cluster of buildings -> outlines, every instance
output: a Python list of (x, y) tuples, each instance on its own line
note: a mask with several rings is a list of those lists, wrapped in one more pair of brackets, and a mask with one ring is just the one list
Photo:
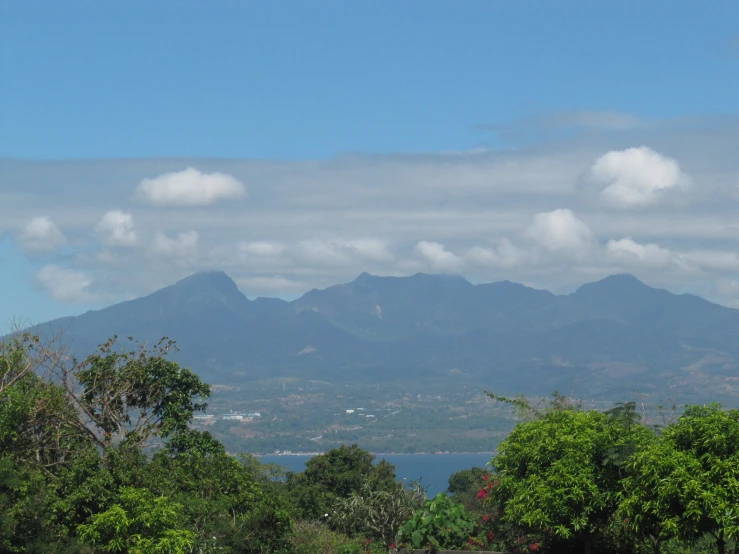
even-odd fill
[(202, 422), (209, 422), (219, 420), (224, 420), (248, 422), (252, 421), (256, 418), (260, 418), (261, 414), (258, 412), (230, 412), (218, 416), (211, 414), (204, 414), (194, 415), (194, 420)]
[(373, 418), (376, 416), (372, 414), (366, 414), (364, 408), (357, 408), (355, 409), (346, 409), (345, 411), (347, 415), (356, 414), (361, 417)]

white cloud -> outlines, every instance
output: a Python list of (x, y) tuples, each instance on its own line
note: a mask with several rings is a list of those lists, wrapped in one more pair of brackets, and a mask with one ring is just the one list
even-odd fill
[(171, 238), (162, 233), (158, 233), (155, 237), (151, 250), (154, 254), (175, 258), (190, 258), (195, 256), (198, 251), (200, 237), (198, 232), (193, 230), (179, 233), (176, 238)]
[[(94, 278), (93, 289), (108, 298), (144, 294), (200, 268), (222, 268), (235, 279), (272, 279), (272, 289), (294, 290), (289, 283), (301, 283), (308, 289), (349, 281), (363, 271), (385, 275), (402, 275), (422, 271), (462, 273), (477, 282), (500, 277), (564, 292), (581, 283), (610, 272), (634, 270), (645, 282), (700, 294), (721, 279), (732, 279), (739, 273), (737, 194), (739, 119), (643, 122), (619, 114), (572, 112), (527, 125), (530, 141), (513, 150), (479, 149), (463, 152), (340, 156), (334, 159), (299, 161), (168, 159), (33, 162), (0, 160), (0, 227), (21, 245), (20, 234), (34, 216), (47, 215), (69, 239), (64, 252), (75, 265), (58, 262), (58, 253), (35, 259), (77, 269)], [(250, 202), (224, 200), (202, 209), (130, 208), (132, 189), (146, 178), (178, 174), (187, 167), (230, 175), (248, 186)], [(654, 190), (654, 183), (674, 184), (674, 166), (667, 162), (667, 178), (655, 178), (650, 169), (623, 175), (624, 145), (643, 145), (679, 161), (680, 176), (689, 171), (698, 186), (683, 194), (683, 184)], [(602, 209), (600, 192), (613, 184), (638, 191), (641, 178), (650, 192), (636, 195), (649, 209), (620, 210)], [(152, 251), (155, 245), (164, 252), (187, 251), (187, 242), (176, 234), (185, 229), (200, 233), (195, 254), (175, 259)], [(602, 160), (601, 181), (589, 174), (589, 191), (576, 185), (585, 183), (583, 172)], [(414, 249), (422, 240), (438, 242), (444, 250), (425, 250), (436, 266)], [(120, 208), (117, 219), (107, 216), (94, 234), (99, 218), (110, 208)], [(558, 222), (551, 211), (558, 206), (572, 210)], [(602, 156), (610, 151), (622, 156), (609, 166)], [(666, 266), (661, 249), (669, 247), (670, 261)]]
[(136, 196), (154, 205), (167, 206), (203, 206), (212, 204), (219, 200), (230, 199), (238, 199), (246, 196), (245, 185), (232, 176), (222, 173), (204, 173), (191, 167), (182, 171), (166, 173), (155, 178), (142, 180), (136, 190)]
[(43, 216), (33, 218), (25, 227), (19, 237), (20, 243), (24, 250), (31, 252), (50, 252), (55, 250), (67, 243), (65, 237), (53, 221), (49, 217)]
[(690, 178), (682, 172), (677, 161), (671, 158), (663, 156), (647, 147), (640, 147), (617, 151), (611, 151), (598, 158), (590, 168), (590, 178), (601, 190), (600, 195), (603, 202), (613, 207), (627, 209), (641, 208), (658, 203), (668, 190), (680, 188), (690, 183)]
[(618, 240), (609, 240), (605, 248), (607, 259), (629, 266), (641, 266), (658, 268), (667, 266), (672, 260), (672, 256), (669, 250), (661, 247), (656, 244), (640, 244), (629, 237)]
[(104, 244), (111, 246), (132, 246), (136, 244), (138, 240), (138, 236), (134, 224), (132, 215), (118, 210), (112, 210), (104, 214), (97, 226), (97, 230)]
[(357, 239), (345, 241), (337, 241), (337, 246), (348, 250), (354, 253), (358, 256), (364, 259), (376, 261), (391, 261), (393, 257), (386, 243), (382, 240), (371, 238), (366, 239)]
[(247, 296), (269, 295), (280, 294), (301, 293), (308, 290), (312, 287), (302, 281), (295, 281), (278, 276), (258, 276), (236, 280), (239, 287)]
[(351, 264), (351, 256), (343, 249), (339, 248), (334, 244), (318, 239), (308, 239), (299, 242), (295, 247), (291, 249), (291, 255), (303, 262), (311, 264), (315, 264), (323, 266), (346, 266)]
[(415, 247), (414, 252), (425, 261), (432, 270), (446, 272), (455, 272), (461, 270), (464, 264), (464, 260), (455, 254), (446, 250), (444, 246), (438, 242), (426, 241), (419, 241)]
[(509, 239), (502, 239), (496, 247), (492, 248), (487, 248), (475, 246), (467, 250), (464, 257), (469, 261), (474, 264), (486, 267), (494, 267), (508, 270), (516, 268), (533, 261), (534, 257), (532, 252), (514, 245)]
[(739, 255), (735, 252), (731, 251), (709, 250), (696, 250), (682, 253), (686, 263), (692, 264), (704, 270), (735, 272), (739, 272)]
[(264, 241), (257, 241), (253, 242), (240, 242), (237, 247), (240, 252), (244, 254), (268, 258), (281, 256), (285, 250), (285, 245), (280, 243)]
[(36, 279), (40, 286), (50, 294), (55, 300), (65, 303), (83, 303), (93, 301), (97, 299), (97, 295), (90, 292), (89, 287), (93, 281), (82, 272), (74, 269), (65, 268), (51, 264), (45, 266), (37, 272)]
[(563, 124), (568, 116), (570, 125), (596, 129), (621, 130), (628, 130), (644, 124), (639, 118), (631, 114), (623, 113), (612, 111), (582, 111), (563, 114)]
[(535, 215), (532, 222), (523, 234), (533, 240), (540, 246), (549, 252), (562, 254), (577, 260), (583, 259), (591, 250), (595, 241), (595, 237), (592, 231), (584, 222), (577, 218), (570, 209), (558, 209), (550, 212), (540, 213)]
[(393, 256), (384, 242), (378, 239), (371, 238), (347, 240), (341, 239), (325, 240), (315, 239), (302, 240), (290, 249), (290, 254), (302, 262), (313, 263), (325, 266), (348, 266), (357, 261), (372, 261), (379, 262), (392, 260)]
[(717, 295), (722, 297), (729, 298), (735, 298), (739, 297), (739, 281), (728, 279), (722, 279), (716, 282), (712, 288), (712, 292)]

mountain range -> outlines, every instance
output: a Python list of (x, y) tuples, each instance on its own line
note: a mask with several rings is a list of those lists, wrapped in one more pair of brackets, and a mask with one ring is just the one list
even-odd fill
[(39, 326), (45, 331), (64, 329), (64, 340), (78, 354), (90, 353), (110, 336), (135, 337), (139, 342), (154, 343), (164, 335), (178, 341), (177, 359), (211, 383), (229, 384), (269, 378), (288, 377), (337, 381), (450, 380), (483, 384), (503, 393), (548, 393), (555, 389), (595, 397), (640, 394), (721, 399), (739, 397), (739, 310), (717, 305), (694, 295), (679, 295), (651, 287), (629, 275), (615, 275), (583, 285), (572, 294), (559, 295), (507, 281), (474, 285), (460, 276), (419, 274), (407, 277), (379, 277), (364, 273), (351, 282), (311, 291), (291, 302), (273, 298), (248, 299), (224, 272), (199, 272), (153, 294), (74, 317), (58, 319)]

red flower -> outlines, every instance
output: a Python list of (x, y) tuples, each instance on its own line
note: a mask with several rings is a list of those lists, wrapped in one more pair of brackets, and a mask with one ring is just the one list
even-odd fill
[(487, 534), (488, 541), (493, 541), (495, 536), (493, 532), (492, 531)]
[(485, 522), (488, 522), (490, 520), (490, 516), (487, 514), (485, 514), (482, 519), (484, 523)]
[(479, 499), (484, 499), (488, 496), (488, 492), (486, 489), (482, 489), (478, 492), (477, 497)]
[(487, 482), (489, 478), (490, 477), (486, 474), (484, 475), (483, 476), (483, 480)]
[(539, 549), (539, 545), (536, 543), (534, 543), (529, 545), (529, 549), (532, 551), (538, 551)]

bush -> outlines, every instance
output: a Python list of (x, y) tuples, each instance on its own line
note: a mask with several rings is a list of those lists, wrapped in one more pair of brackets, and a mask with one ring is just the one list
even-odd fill
[(470, 538), (474, 536), (476, 528), (475, 518), (465, 510), (463, 506), (454, 502), (444, 494), (440, 493), (434, 498), (426, 502), (423, 508), (418, 511), (412, 518), (403, 525), (400, 534), (400, 539), (405, 546), (416, 548), (447, 549), (462, 549), (469, 545)]
[(357, 539), (351, 539), (345, 535), (330, 530), (326, 525), (316, 521), (300, 521), (295, 522), (294, 533), (291, 541), (295, 554), (358, 554), (366, 552), (365, 541)]

